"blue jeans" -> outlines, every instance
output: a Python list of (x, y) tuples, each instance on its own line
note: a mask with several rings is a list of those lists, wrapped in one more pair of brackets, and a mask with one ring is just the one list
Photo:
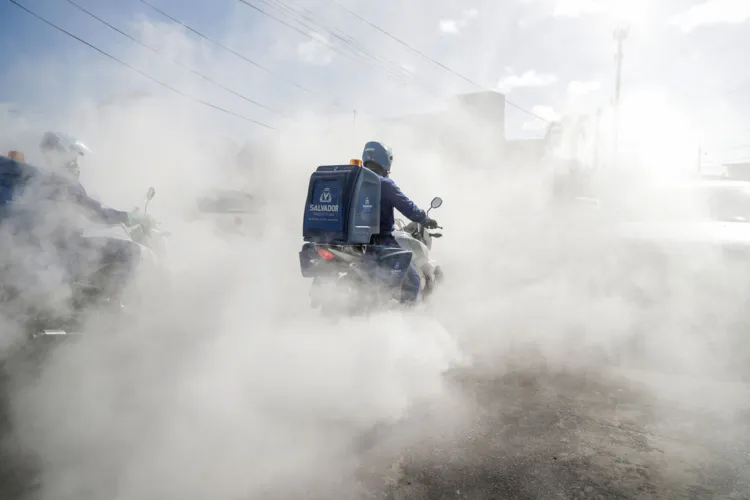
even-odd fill
[[(413, 263), (411, 263), (407, 271), (401, 287), (401, 302), (409, 304), (416, 302), (420, 290), (421, 280), (417, 269)], [(392, 235), (382, 235), (377, 240), (377, 244), (380, 245), (395, 248), (400, 248), (399, 244)]]

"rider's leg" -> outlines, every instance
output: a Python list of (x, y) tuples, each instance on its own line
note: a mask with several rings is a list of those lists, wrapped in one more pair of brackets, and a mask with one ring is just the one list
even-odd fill
[(421, 281), (419, 274), (416, 268), (413, 264), (410, 264), (401, 287), (401, 302), (407, 304), (414, 304), (416, 301), (419, 293)]
[(122, 293), (124, 289), (134, 276), (137, 265), (140, 260), (140, 254), (139, 247), (128, 241), (120, 240), (110, 240), (100, 249), (100, 264), (102, 268), (106, 270), (106, 283), (109, 288), (108, 292), (118, 295)]

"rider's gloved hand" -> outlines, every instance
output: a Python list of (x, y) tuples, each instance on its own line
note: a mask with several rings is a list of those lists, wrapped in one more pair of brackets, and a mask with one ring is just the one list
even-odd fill
[(427, 218), (425, 222), (424, 223), (424, 227), (428, 229), (435, 229), (439, 226), (438, 225), (437, 221), (433, 219)]
[(128, 220), (127, 224), (130, 226), (140, 225), (145, 227), (149, 227), (152, 222), (152, 218), (146, 214), (142, 213), (137, 210), (128, 212), (127, 216)]

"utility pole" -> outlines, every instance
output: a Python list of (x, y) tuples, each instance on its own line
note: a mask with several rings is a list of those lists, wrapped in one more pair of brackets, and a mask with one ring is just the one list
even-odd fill
[(617, 160), (619, 149), (619, 110), (621, 87), (622, 61), (623, 59), (623, 43), (628, 36), (630, 30), (629, 26), (622, 26), (614, 30), (614, 38), (617, 44), (617, 53), (615, 54), (616, 70), (615, 93), (613, 104), (614, 130), (613, 145), (613, 152), (615, 156), (615, 161)]
[(598, 106), (595, 117), (594, 130), (594, 139), (593, 164), (593, 168), (598, 171), (600, 161), (599, 157), (600, 147), (600, 129), (602, 108)]

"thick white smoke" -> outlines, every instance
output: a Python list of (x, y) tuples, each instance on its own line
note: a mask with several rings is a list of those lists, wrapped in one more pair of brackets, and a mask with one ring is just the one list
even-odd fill
[[(407, 129), (387, 128), (364, 116), (320, 114), (324, 98), (293, 101), (286, 110), (297, 108), (278, 131), (263, 131), (160, 91), (154, 95), (101, 105), (86, 97), (69, 99), (50, 121), (41, 116), (18, 130), (16, 120), (4, 122), (30, 161), (35, 161), (35, 132), (49, 128), (74, 130), (95, 152), (84, 164), (83, 184), (106, 204), (125, 209), (141, 204), (148, 185), (157, 190), (149, 211), (171, 231), (167, 261), (172, 274), (169, 290), (136, 288), (147, 304), (125, 324), (106, 314), (90, 319), (84, 339), (66, 344), (48, 355), (38, 376), (18, 379), (11, 387), (11, 415), (19, 446), (34, 457), (40, 470), (41, 499), (190, 499), (287, 498), (304, 496), (354, 498), (371, 485), (368, 472), (381, 480), (392, 463), (411, 446), (463, 432), (476, 416), (473, 401), (449, 384), (447, 372), (467, 365), (490, 378), (541, 359), (550, 366), (578, 369), (627, 360), (648, 366), (727, 375), (727, 356), (744, 348), (724, 328), (743, 314), (736, 307), (747, 295), (741, 275), (728, 280), (724, 264), (711, 255), (677, 266), (664, 278), (644, 263), (643, 277), (631, 271), (611, 236), (612, 222), (550, 210), (551, 174), (540, 167), (517, 168), (504, 164), (495, 146), (478, 143), (460, 155)], [(382, 138), (392, 143), (397, 158), (392, 173), (406, 194), (423, 207), (438, 194), (446, 201), (433, 215), (444, 228), (445, 237), (434, 242), (434, 256), (445, 268), (446, 282), (429, 305), (411, 312), (383, 312), (364, 318), (325, 319), (309, 308), (308, 283), (298, 272), (302, 208), (309, 175), (318, 164), (342, 163), (360, 155), (364, 141)], [(213, 187), (238, 187), (249, 189), (263, 204), (244, 237), (217, 234), (214, 219), (194, 219), (194, 200)], [(168, 25), (144, 22), (139, 25), (144, 40), (229, 82), (248, 77), (235, 61), (208, 43), (197, 43)], [(134, 52), (129, 54), (146, 72), (159, 73), (191, 94), (217, 92)], [(98, 63), (81, 63), (80, 71), (119, 88), (141, 88), (139, 77), (102, 69)], [(484, 134), (483, 128), (465, 116), (450, 124), (434, 122), (433, 136), (441, 126), (460, 131), (457, 142)], [(358, 77), (355, 97), (383, 100), (397, 90)], [(233, 158), (247, 138), (259, 154), (237, 165)], [(43, 79), (61, 70), (41, 65), (36, 78)], [(263, 76), (256, 85), (270, 85)]]

